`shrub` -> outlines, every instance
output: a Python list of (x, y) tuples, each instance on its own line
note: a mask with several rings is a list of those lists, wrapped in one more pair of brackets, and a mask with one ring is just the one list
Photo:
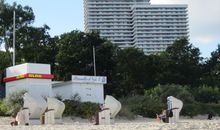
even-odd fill
[(181, 115), (188, 116), (190, 116), (192, 119), (192, 117), (197, 115), (201, 113), (200, 112), (201, 108), (200, 108), (199, 104), (193, 103), (195, 104), (185, 104), (184, 103), (183, 108), (181, 112)]
[(192, 117), (198, 115), (203, 115), (211, 113), (213, 115), (220, 115), (220, 104), (216, 104), (202, 103), (196, 102), (198, 103), (190, 104), (184, 104), (183, 109), (181, 112), (182, 115), (188, 116)]
[(79, 116), (83, 118), (89, 118), (95, 115), (99, 110), (99, 105), (95, 103), (87, 102), (83, 102), (85, 103), (79, 103), (81, 104), (77, 107), (76, 111), (77, 109), (76, 113), (77, 111), (77, 116)]
[(220, 104), (208, 104), (209, 108), (208, 110), (210, 111), (206, 111), (214, 115), (216, 115), (220, 116)]
[(173, 96), (181, 100), (185, 103), (192, 103), (196, 100), (194, 100), (194, 96), (188, 91), (188, 87), (187, 86), (175, 85), (160, 85), (152, 89), (148, 90), (145, 91), (145, 95), (147, 96), (151, 96), (155, 97), (160, 98), (160, 100), (164, 103), (168, 102), (167, 101), (167, 97), (169, 96)]
[[(163, 109), (165, 105), (162, 103), (160, 99), (155, 98), (148, 96), (144, 96), (143, 96), (141, 101), (140, 99), (140, 104), (139, 102), (137, 106), (136, 104), (136, 108), (133, 108), (132, 111), (137, 114), (142, 116), (147, 117), (155, 118), (157, 113), (160, 113), (162, 109)], [(138, 100), (137, 101), (138, 103)]]
[(162, 89), (160, 86), (156, 86), (158, 87), (155, 87), (151, 89), (145, 91), (145, 95), (148, 96), (155, 98), (160, 98), (161, 95), (163, 90)]
[(140, 115), (146, 117), (155, 117), (156, 115), (156, 113), (161, 112), (162, 108), (164, 108), (164, 104), (162, 103), (160, 99), (151, 97), (149, 96), (132, 96), (134, 97), (130, 97), (124, 98), (120, 100), (122, 104), (122, 111), (121, 110), (120, 115), (123, 115), (123, 113), (121, 112), (127, 112), (124, 114), (125, 117), (127, 113), (128, 115), (127, 119), (128, 118), (130, 118), (129, 116), (133, 114), (138, 115)]
[(79, 107), (80, 102), (73, 100), (64, 100), (65, 106), (64, 115), (67, 116), (76, 116), (76, 112), (78, 105)]
[(200, 87), (195, 89), (193, 93), (194, 93), (195, 99), (196, 101), (204, 103), (218, 103), (218, 102), (220, 99), (220, 95), (219, 88), (214, 87), (216, 88), (214, 88), (206, 86), (202, 86)]
[(24, 90), (21, 90), (14, 92), (9, 95), (5, 98), (4, 102), (6, 106), (8, 111), (7, 113), (11, 115), (12, 116), (16, 116), (17, 112), (23, 107), (24, 100), (23, 102), (23, 95), (28, 91)]
[(1, 100), (0, 103), (0, 116), (8, 116), (7, 112), (8, 110), (4, 102), (4, 101)]
[(97, 103), (85, 102), (80, 102), (79, 97), (75, 95), (75, 96), (72, 97), (71, 100), (66, 100), (64, 101), (65, 105), (64, 115), (67, 116), (77, 116), (83, 118), (89, 118), (96, 114), (99, 110), (99, 105)]
[[(214, 88), (203, 86), (204, 87), (195, 88), (194, 91), (190, 90), (189, 87), (185, 86), (177, 85), (160, 85), (156, 87), (145, 91), (145, 95), (141, 96), (137, 95), (132, 97), (127, 97), (120, 100), (122, 104), (122, 111), (118, 114), (120, 115), (129, 117), (131, 114), (140, 115), (148, 117), (155, 117), (155, 113), (160, 113), (162, 109), (166, 108), (167, 104), (167, 97), (169, 96), (173, 96), (183, 101), (183, 108), (180, 114), (185, 116), (189, 116), (192, 117), (198, 115), (202, 115), (212, 113), (210, 114), (216, 115), (220, 115), (220, 104), (212, 104), (219, 101), (219, 97), (220, 93), (218, 88)], [(193, 95), (195, 95), (195, 99)]]
[(200, 110), (199, 114), (206, 114), (210, 113), (214, 115), (220, 115), (220, 104), (206, 103), (199, 103), (201, 109)]
[(131, 111), (127, 106), (123, 106), (120, 111), (118, 115), (118, 116), (123, 117), (124, 117), (130, 120), (135, 119), (135, 114), (132, 112)]

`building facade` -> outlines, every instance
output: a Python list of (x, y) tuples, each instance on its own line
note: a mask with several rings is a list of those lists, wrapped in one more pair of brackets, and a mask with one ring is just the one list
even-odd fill
[(151, 5), (149, 0), (84, 0), (84, 15), (85, 31), (87, 32), (95, 30), (100, 32), (100, 36), (109, 40), (114, 44), (115, 44), (122, 48), (133, 47), (139, 48), (143, 50), (145, 54), (153, 54), (158, 53), (163, 51), (176, 40), (182, 37), (188, 37), (188, 26), (187, 5)]

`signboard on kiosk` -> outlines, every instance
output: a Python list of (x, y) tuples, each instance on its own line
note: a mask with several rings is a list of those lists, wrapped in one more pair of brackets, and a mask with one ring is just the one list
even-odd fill
[(107, 78), (102, 76), (86, 76), (72, 75), (72, 82), (79, 83), (95, 83), (106, 84), (107, 82)]

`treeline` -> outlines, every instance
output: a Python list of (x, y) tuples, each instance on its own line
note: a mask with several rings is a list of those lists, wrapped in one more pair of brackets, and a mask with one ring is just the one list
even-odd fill
[(119, 114), (119, 115), (123, 117), (127, 117), (129, 119), (133, 119), (136, 115), (140, 115), (142, 116), (155, 118), (156, 113), (157, 114), (162, 112), (160, 111), (166, 108), (167, 108), (167, 97), (171, 95), (180, 99), (183, 101), (183, 107), (180, 114), (183, 116), (186, 116), (193, 117), (197, 115), (204, 115), (211, 114), (214, 116), (220, 115), (220, 104), (218, 103), (220, 99), (220, 93), (219, 88), (214, 87), (216, 88), (206, 86), (202, 86), (198, 88), (190, 88), (189, 86), (175, 85), (159, 85), (151, 89), (146, 90), (144, 94), (145, 95), (136, 95), (128, 97), (123, 98), (119, 99), (123, 106)]
[(56, 80), (70, 80), (72, 75), (93, 75), (93, 46), (95, 47), (96, 55), (96, 65), (97, 75), (102, 76), (107, 76), (108, 82), (105, 88), (105, 93), (118, 97), (122, 97), (138, 95), (144, 95), (145, 91), (159, 85), (173, 84), (186, 85), (190, 88), (198, 88), (205, 85), (220, 88), (220, 45), (216, 50), (211, 53), (211, 57), (207, 59), (202, 58), (200, 54), (200, 50), (189, 43), (187, 39), (182, 39), (178, 40), (163, 53), (155, 55), (144, 55), (143, 51), (135, 48), (120, 49), (107, 40), (100, 38), (97, 32), (86, 33), (75, 30), (71, 32), (63, 34), (59, 36), (51, 37), (48, 32), (50, 28), (46, 25), (39, 27), (34, 27), (33, 24), (35, 17), (33, 11), (30, 7), (17, 4), (10, 5), (1, 0), (0, 3), (0, 42), (5, 44), (5, 51), (0, 51), (0, 73), (3, 73), (6, 68), (12, 65), (12, 54), (10, 50), (12, 47), (12, 43), (13, 9), (16, 13), (16, 64), (29, 62), (36, 63), (42, 63), (51, 64), (52, 68), (52, 72), (55, 76)]

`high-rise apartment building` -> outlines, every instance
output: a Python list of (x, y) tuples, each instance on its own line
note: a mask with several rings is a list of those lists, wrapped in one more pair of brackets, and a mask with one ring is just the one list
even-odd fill
[(84, 11), (85, 27), (85, 31), (88, 32), (92, 30), (96, 30), (100, 32), (100, 36), (109, 40), (114, 44), (116, 44), (120, 47), (124, 48), (129, 47), (134, 47), (139, 48), (143, 50), (145, 54), (149, 54), (158, 53), (163, 51), (177, 39), (183, 37), (188, 37), (188, 26), (187, 9), (187, 5), (154, 5), (150, 4), (150, 0), (84, 0)]

